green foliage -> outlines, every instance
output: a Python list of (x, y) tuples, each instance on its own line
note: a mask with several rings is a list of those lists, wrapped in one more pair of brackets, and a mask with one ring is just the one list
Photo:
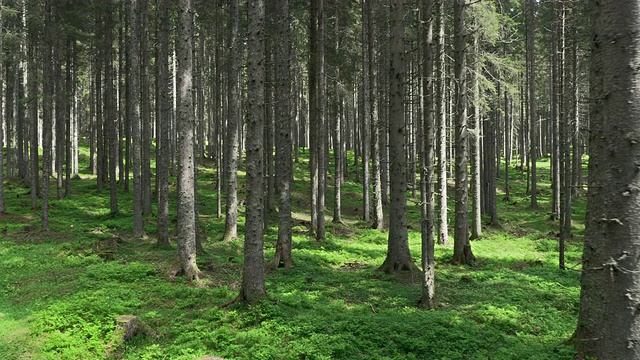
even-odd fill
[[(267, 287), (270, 299), (248, 309), (235, 304), (222, 310), (216, 307), (237, 296), (242, 266), (242, 240), (226, 244), (219, 242), (225, 219), (214, 218), (213, 169), (199, 168), (201, 199), (201, 224), (207, 253), (197, 257), (205, 276), (194, 284), (172, 275), (176, 251), (154, 248), (155, 239), (129, 239), (131, 194), (120, 192), (122, 214), (112, 218), (108, 213), (108, 194), (95, 194), (95, 180), (86, 175), (73, 183), (74, 195), (52, 203), (51, 214), (52, 231), (45, 233), (38, 231), (38, 214), (22, 204), (24, 188), (7, 186), (8, 214), (0, 218), (0, 229), (7, 225), (7, 234), (0, 237), (0, 353), (3, 358), (67, 359), (116, 357), (124, 359), (190, 359), (204, 355), (250, 359), (571, 359), (575, 351), (563, 341), (569, 339), (576, 325), (579, 291), (578, 272), (557, 270), (557, 229), (544, 210), (529, 210), (522, 172), (511, 169), (512, 201), (499, 203), (501, 228), (485, 228), (483, 239), (471, 243), (480, 263), (474, 267), (451, 265), (452, 248), (436, 246), (436, 310), (426, 311), (416, 307), (420, 292), (418, 275), (404, 274), (393, 276), (375, 271), (385, 258), (387, 234), (371, 230), (361, 218), (361, 184), (348, 180), (343, 187), (344, 224), (327, 224), (327, 240), (319, 244), (307, 234), (307, 183), (294, 181), (294, 265), (290, 271), (277, 270), (267, 275)], [(152, 330), (152, 334), (138, 335), (117, 347), (115, 318), (126, 313), (138, 316)], [(416, 262), (420, 253), (419, 214), (417, 200), (409, 199), (410, 248)], [(583, 225), (578, 221), (574, 225), (575, 240), (568, 243), (567, 259), (569, 267), (579, 263)], [(277, 229), (272, 225), (265, 235), (267, 258), (273, 255)], [(542, 190), (548, 185), (548, 162), (540, 162)], [(574, 219), (582, 220), (585, 206), (581, 198), (574, 206)], [(305, 156), (295, 171), (296, 180), (307, 176)], [(111, 243), (113, 257), (100, 256)], [(550, 193), (542, 192), (540, 199), (543, 208)], [(156, 225), (149, 219), (147, 232), (152, 235)], [(349, 172), (354, 175), (351, 158)]]

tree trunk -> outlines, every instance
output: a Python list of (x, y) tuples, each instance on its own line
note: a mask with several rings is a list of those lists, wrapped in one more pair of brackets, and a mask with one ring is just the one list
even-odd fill
[[(4, 120), (3, 117), (2, 100), (2, 94), (4, 82), (3, 76), (4, 72), (3, 66), (4, 62), (4, 53), (3, 40), (4, 36), (3, 31), (3, 27), (4, 17), (2, 11), (0, 11), (0, 214), (5, 213), (4, 185), (3, 184), (4, 180), (3, 169), (3, 152), (2, 150), (4, 146), (3, 141), (2, 132), (2, 128)], [(3, 0), (0, 0), (0, 9), (2, 9), (3, 4)]]
[(249, 52), (247, 60), (248, 90), (248, 112), (246, 149), (247, 153), (247, 195), (243, 275), (239, 298), (244, 303), (254, 305), (267, 296), (265, 285), (263, 243), (263, 214), (264, 210), (263, 193), (264, 172), (263, 159), (263, 150), (264, 112), (265, 105), (264, 90), (265, 75), (264, 64), (265, 45), (264, 34), (264, 0), (254, 0), (249, 3), (249, 27), (248, 46)]
[(473, 38), (473, 46), (474, 56), (473, 73), (471, 74), (473, 95), (473, 127), (469, 132), (471, 136), (470, 142), (471, 152), (470, 157), (471, 181), (470, 188), (472, 199), (472, 204), (471, 239), (478, 239), (482, 237), (482, 216), (481, 205), (482, 201), (481, 194), (481, 151), (481, 137), (480, 92), (479, 78), (481, 69), (481, 61), (479, 57), (479, 33), (475, 32)]
[(364, 11), (366, 11), (367, 23), (367, 29), (366, 33), (367, 41), (367, 46), (366, 75), (369, 88), (364, 90), (368, 92), (368, 104), (369, 108), (366, 113), (370, 116), (369, 120), (371, 139), (371, 170), (373, 181), (373, 223), (372, 228), (382, 231), (384, 227), (383, 208), (382, 202), (381, 153), (380, 119), (379, 115), (378, 106), (380, 99), (376, 100), (377, 96), (376, 92), (378, 87), (378, 77), (374, 70), (375, 58), (375, 46), (373, 34), (373, 14), (371, 0), (367, 0)]
[(469, 240), (468, 197), (468, 172), (467, 168), (468, 142), (466, 68), (466, 46), (465, 12), (466, 0), (454, 0), (454, 45), (455, 59), (454, 68), (456, 85), (455, 90), (455, 116), (456, 152), (455, 157), (456, 161), (455, 176), (456, 195), (455, 204), (455, 229), (453, 262), (463, 264), (473, 264), (476, 260), (472, 252)]
[(387, 257), (378, 270), (390, 273), (407, 270), (413, 272), (418, 270), (411, 257), (408, 244), (408, 236), (406, 206), (406, 197), (407, 185), (405, 147), (406, 149), (405, 136), (404, 88), (405, 75), (404, 28), (403, 22), (404, 12), (404, 0), (393, 0), (390, 5), (390, 16), (392, 20), (392, 30), (390, 42), (391, 49), (390, 92), (389, 142), (390, 148), (391, 174), (391, 197)]
[(316, 105), (317, 109), (317, 129), (316, 142), (317, 156), (318, 178), (317, 209), (317, 227), (315, 231), (317, 241), (322, 241), (325, 237), (325, 220), (324, 216), (325, 204), (326, 182), (326, 174), (327, 170), (326, 163), (327, 158), (326, 153), (326, 140), (327, 134), (325, 114), (326, 92), (325, 63), (325, 53), (324, 49), (325, 35), (325, 19), (324, 0), (315, 0), (317, 3), (317, 38), (318, 44), (316, 48), (317, 56), (317, 84), (318, 88), (317, 93), (317, 101)]
[(129, 79), (130, 83), (130, 97), (129, 101), (131, 109), (130, 122), (132, 131), (133, 157), (133, 236), (139, 238), (144, 236), (143, 217), (142, 191), (141, 170), (141, 163), (142, 159), (141, 150), (140, 107), (140, 69), (139, 58), (140, 48), (139, 33), (140, 31), (138, 17), (138, 0), (131, 0), (129, 12), (130, 20), (130, 75)]
[(227, 87), (228, 91), (228, 98), (227, 135), (225, 139), (225, 161), (227, 181), (226, 185), (226, 197), (224, 241), (228, 242), (233, 239), (237, 238), (238, 194), (237, 178), (239, 150), (239, 133), (240, 103), (239, 94), (242, 50), (239, 32), (239, 4), (238, 0), (232, 0), (230, 10), (231, 29), (229, 43), (229, 62), (228, 67), (229, 71)]
[(435, 292), (435, 260), (434, 256), (435, 246), (435, 216), (434, 193), (435, 125), (433, 94), (433, 25), (432, 17), (434, 4), (432, 0), (421, 0), (422, 44), (422, 59), (424, 63), (424, 72), (422, 79), (423, 96), (422, 100), (423, 116), (420, 120), (423, 124), (423, 129), (421, 145), (421, 200), (422, 204), (421, 208), (422, 218), (421, 230), (422, 246), (422, 283), (420, 305), (430, 309), (435, 306), (434, 296)]
[(179, 139), (178, 154), (179, 169), (178, 176), (178, 255), (183, 273), (188, 280), (195, 280), (199, 278), (200, 271), (196, 263), (196, 235), (195, 186), (194, 129), (195, 123), (192, 96), (193, 86), (192, 82), (193, 62), (193, 15), (192, 0), (179, 0), (179, 22), (177, 35), (178, 81), (179, 96), (177, 126)]
[(640, 81), (639, 61), (637, 50), (640, 46), (640, 4), (636, 1), (621, 1), (605, 0), (592, 4), (591, 12), (594, 28), (592, 50), (590, 105), (590, 139), (589, 190), (588, 194), (585, 242), (582, 265), (580, 312), (576, 334), (578, 353), (578, 358), (613, 359), (640, 359), (640, 314), (638, 310), (640, 303), (640, 265), (637, 260), (640, 255), (640, 193), (637, 189), (637, 164), (629, 159), (640, 158), (640, 100), (637, 94), (637, 85)]
[(149, 67), (150, 59), (149, 55), (148, 22), (148, 1), (141, 1), (138, 14), (139, 18), (139, 25), (141, 30), (140, 35), (140, 108), (141, 134), (141, 189), (143, 216), (148, 216), (152, 215), (151, 199), (151, 170), (150, 166), (151, 130), (151, 105), (149, 73)]
[(292, 156), (292, 123), (290, 106), (291, 102), (291, 81), (290, 64), (291, 34), (289, 4), (289, 0), (277, 0), (274, 6), (276, 10), (275, 29), (276, 38), (275, 45), (275, 56), (276, 66), (275, 70), (276, 86), (275, 91), (278, 95), (276, 105), (276, 162), (277, 190), (279, 194), (278, 236), (274, 258), (271, 263), (271, 267), (283, 267), (288, 270), (292, 263), (291, 253), (292, 247), (291, 191), (293, 171)]
[(42, 199), (41, 226), (44, 231), (49, 231), (49, 214), (48, 210), (49, 204), (50, 177), (51, 171), (51, 156), (53, 105), (54, 84), (53, 79), (54, 68), (53, 47), (56, 42), (56, 36), (54, 28), (53, 16), (54, 8), (53, 0), (45, 0), (45, 26), (44, 31), (46, 40), (43, 58), (43, 104), (42, 115), (43, 127), (42, 125), (43, 138), (42, 193)]
[(169, 224), (169, 169), (170, 165), (169, 148), (169, 134), (171, 110), (169, 66), (168, 62), (170, 39), (169, 0), (159, 0), (158, 55), (157, 61), (158, 75), (157, 85), (158, 87), (157, 107), (158, 111), (157, 117), (158, 127), (158, 140), (156, 166), (157, 176), (158, 198), (157, 241), (157, 247), (170, 247), (168, 226)]
[(447, 172), (446, 163), (447, 159), (446, 148), (446, 134), (445, 87), (445, 47), (444, 0), (435, 0), (436, 15), (437, 41), (437, 50), (435, 67), (436, 69), (436, 82), (435, 100), (437, 128), (436, 134), (437, 138), (436, 149), (438, 156), (437, 164), (438, 178), (438, 208), (439, 212), (438, 225), (438, 245), (449, 245), (448, 226), (447, 183)]
[(113, 49), (113, 12), (115, 11), (112, 0), (109, 0), (105, 14), (105, 24), (104, 53), (106, 61), (105, 64), (105, 88), (104, 101), (105, 131), (108, 138), (108, 161), (110, 192), (110, 205), (111, 215), (118, 214), (117, 183), (116, 173), (117, 165), (117, 154), (119, 146), (119, 142), (117, 136), (117, 125), (118, 121), (116, 113), (116, 106), (114, 86), (113, 65), (114, 50)]
[(536, 17), (535, 15), (537, 0), (529, 0), (527, 3), (527, 14), (526, 18), (527, 30), (527, 51), (529, 63), (528, 74), (528, 107), (530, 138), (530, 159), (531, 165), (530, 169), (531, 185), (530, 191), (531, 197), (531, 208), (538, 208), (537, 195), (537, 167), (536, 165), (538, 153), (538, 136), (537, 132), (538, 124), (536, 104), (536, 96), (535, 92), (536, 82), (535, 47), (535, 25)]

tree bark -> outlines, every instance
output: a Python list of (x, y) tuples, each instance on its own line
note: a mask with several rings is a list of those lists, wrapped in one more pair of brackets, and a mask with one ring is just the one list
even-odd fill
[(537, 132), (538, 124), (536, 104), (536, 93), (535, 89), (536, 85), (535, 36), (536, 6), (537, 0), (529, 0), (527, 3), (527, 14), (526, 18), (527, 32), (527, 53), (529, 62), (528, 73), (528, 109), (530, 137), (530, 182), (531, 208), (538, 208), (537, 195), (537, 164), (536, 166), (538, 151), (538, 136)]
[(158, 111), (157, 117), (158, 121), (158, 140), (156, 165), (157, 171), (158, 203), (157, 236), (157, 247), (170, 247), (168, 226), (169, 224), (169, 169), (170, 165), (169, 148), (169, 138), (171, 110), (169, 66), (168, 62), (169, 52), (170, 38), (169, 0), (159, 0), (158, 55), (157, 61), (158, 75), (157, 85), (158, 89), (157, 107)]
[(278, 236), (274, 258), (271, 263), (271, 267), (283, 267), (288, 270), (292, 264), (291, 250), (292, 246), (291, 189), (293, 173), (292, 154), (292, 147), (291, 90), (292, 89), (290, 67), (291, 31), (289, 5), (289, 0), (278, 0), (274, 5), (276, 11), (275, 28), (276, 39), (275, 46), (275, 59), (276, 63), (275, 74), (276, 81), (275, 90), (277, 95), (276, 110), (277, 122), (276, 129), (276, 162), (277, 190), (279, 194)]
[(248, 82), (248, 112), (246, 149), (247, 153), (247, 195), (243, 274), (239, 298), (243, 303), (254, 305), (267, 296), (265, 285), (263, 244), (263, 214), (264, 210), (263, 191), (264, 174), (263, 157), (263, 141), (265, 100), (264, 93), (265, 80), (264, 65), (265, 46), (264, 33), (264, 16), (265, 12), (263, 0), (252, 0), (249, 4), (248, 62), (247, 66)]
[(637, 164), (629, 159), (640, 158), (640, 100), (637, 94), (637, 85), (640, 81), (640, 58), (638, 52), (640, 48), (640, 4), (636, 1), (622, 1), (606, 0), (592, 3), (591, 11), (594, 28), (592, 48), (590, 103), (590, 136), (589, 189), (587, 201), (587, 211), (579, 319), (576, 335), (577, 340), (578, 358), (613, 359), (640, 359), (640, 265), (637, 260), (640, 255), (640, 193), (637, 187)]
[(230, 31), (228, 64), (229, 74), (227, 80), (228, 98), (227, 135), (225, 139), (225, 161), (227, 179), (226, 188), (225, 225), (224, 241), (228, 242), (237, 237), (238, 197), (238, 191), (237, 178), (239, 150), (239, 133), (240, 105), (239, 97), (241, 57), (242, 56), (241, 45), (239, 38), (239, 4), (238, 0), (232, 0), (230, 10), (231, 32)]
[(138, 0), (130, 0), (129, 18), (130, 26), (130, 75), (129, 79), (130, 85), (130, 97), (129, 101), (131, 109), (130, 119), (133, 148), (133, 236), (139, 238), (144, 236), (142, 192), (141, 169), (142, 156), (141, 153), (140, 104), (140, 69), (139, 58), (140, 48), (139, 33), (140, 31), (138, 17)]
[(465, 9), (467, 5), (465, 0), (454, 0), (454, 48), (455, 56), (454, 69), (456, 85), (455, 90), (455, 125), (456, 153), (455, 184), (456, 188), (455, 211), (455, 230), (453, 262), (463, 264), (474, 264), (476, 259), (472, 252), (469, 240), (468, 197), (468, 172), (467, 168), (468, 142), (467, 102), (466, 73), (466, 48)]
[(434, 0), (421, 0), (422, 46), (422, 58), (424, 65), (422, 79), (423, 96), (422, 100), (423, 116), (423, 129), (421, 145), (422, 158), (421, 165), (421, 204), (422, 222), (421, 227), (422, 249), (422, 283), (420, 305), (430, 309), (435, 306), (435, 254), (435, 225), (434, 180), (435, 138), (435, 125), (433, 94), (433, 18), (432, 20)]
[(390, 42), (391, 49), (389, 138), (391, 169), (391, 195), (388, 244), (386, 259), (378, 269), (387, 273), (394, 273), (398, 271), (406, 271), (417, 272), (418, 268), (414, 263), (409, 250), (406, 207), (407, 176), (406, 175), (405, 132), (404, 89), (405, 73), (404, 32), (403, 18), (404, 14), (404, 0), (393, 0), (390, 5), (390, 15), (392, 19), (392, 30)]
[(177, 125), (179, 138), (178, 155), (179, 159), (178, 186), (178, 255), (183, 273), (188, 280), (198, 280), (200, 271), (196, 263), (196, 240), (195, 181), (194, 136), (194, 129), (195, 123), (192, 98), (193, 86), (192, 82), (193, 70), (193, 15), (192, 0), (179, 0), (179, 22), (177, 35), (178, 81), (179, 96)]
[(448, 224), (447, 183), (447, 161), (446, 144), (447, 142), (445, 102), (445, 41), (444, 0), (435, 0), (436, 15), (437, 41), (437, 50), (435, 68), (436, 68), (435, 95), (436, 118), (437, 124), (436, 134), (437, 138), (436, 149), (438, 156), (437, 162), (438, 180), (438, 208), (439, 212), (438, 225), (438, 244), (443, 245), (449, 245)]

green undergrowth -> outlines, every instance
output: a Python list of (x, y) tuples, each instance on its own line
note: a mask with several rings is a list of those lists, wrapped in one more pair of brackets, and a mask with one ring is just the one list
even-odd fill
[[(236, 304), (219, 310), (218, 306), (236, 297), (240, 285), (242, 261), (242, 239), (227, 244), (220, 242), (225, 220), (215, 217), (215, 172), (204, 166), (199, 171), (200, 227), (206, 253), (198, 255), (198, 263), (205, 276), (193, 284), (173, 275), (177, 262), (175, 249), (156, 249), (154, 237), (131, 239), (131, 193), (119, 190), (120, 215), (109, 215), (108, 188), (101, 194), (95, 191), (95, 178), (86, 173), (72, 183), (73, 194), (65, 199), (51, 201), (51, 232), (41, 232), (38, 211), (31, 210), (28, 189), (17, 183), (5, 182), (8, 213), (0, 217), (0, 273), (0, 359), (192, 359), (207, 355), (244, 359), (572, 359), (574, 352), (568, 342), (574, 330), (578, 313), (580, 241), (583, 235), (584, 195), (574, 206), (574, 239), (568, 242), (567, 263), (573, 270), (558, 270), (557, 227), (548, 215), (550, 188), (542, 164), (541, 209), (530, 210), (521, 171), (511, 170), (512, 200), (499, 202), (500, 227), (484, 227), (484, 237), (471, 243), (479, 264), (474, 267), (451, 265), (452, 247), (436, 246), (436, 310), (418, 309), (420, 275), (414, 274), (387, 275), (376, 271), (386, 255), (387, 234), (371, 230), (361, 219), (361, 184), (354, 181), (353, 158), (350, 162), (350, 175), (343, 189), (344, 224), (331, 224), (332, 200), (327, 198), (327, 239), (319, 244), (308, 233), (306, 153), (296, 168), (293, 199), (295, 224), (292, 269), (271, 271), (266, 277), (269, 300), (248, 309)], [(116, 316), (136, 315), (152, 330), (121, 344), (115, 340)], [(418, 200), (409, 199), (410, 245), (415, 261), (419, 264), (420, 244)], [(275, 219), (265, 235), (265, 258), (273, 256), (277, 231)], [(146, 232), (151, 235), (155, 229), (155, 217), (146, 220)]]

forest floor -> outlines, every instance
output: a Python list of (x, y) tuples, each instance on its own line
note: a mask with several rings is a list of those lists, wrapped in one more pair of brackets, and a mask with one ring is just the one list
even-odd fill
[[(498, 191), (500, 227), (484, 229), (484, 237), (471, 243), (479, 262), (475, 267), (451, 265), (452, 246), (436, 246), (436, 310), (418, 309), (420, 275), (416, 274), (387, 275), (376, 271), (386, 255), (387, 234), (371, 230), (361, 218), (361, 184), (355, 182), (353, 166), (342, 193), (344, 224), (332, 224), (332, 187), (327, 195), (327, 239), (320, 244), (307, 234), (308, 178), (304, 156), (296, 167), (293, 201), (295, 222), (292, 270), (268, 272), (266, 285), (270, 300), (248, 309), (235, 305), (219, 310), (218, 306), (236, 297), (241, 280), (242, 239), (226, 244), (220, 241), (225, 219), (215, 217), (215, 172), (206, 166), (199, 167), (199, 194), (200, 228), (206, 253), (198, 255), (198, 264), (205, 275), (202, 280), (192, 283), (171, 275), (177, 264), (175, 249), (166, 250), (155, 248), (155, 217), (146, 219), (147, 240), (132, 239), (131, 193), (119, 190), (120, 215), (110, 216), (108, 187), (100, 194), (96, 192), (95, 178), (86, 173), (72, 183), (73, 195), (50, 203), (50, 232), (41, 232), (39, 211), (30, 209), (29, 190), (12, 181), (4, 182), (7, 211), (0, 220), (0, 359), (192, 359), (206, 356), (247, 359), (572, 359), (574, 352), (570, 339), (576, 326), (579, 300), (579, 267), (584, 229), (584, 196), (574, 203), (574, 239), (568, 244), (567, 264), (572, 270), (558, 270), (557, 226), (550, 218), (549, 159), (540, 161), (540, 209), (532, 210), (525, 195), (526, 177), (513, 168), (510, 175), (512, 194), (511, 202), (501, 201), (505, 193)], [(117, 338), (116, 318), (121, 315), (137, 315), (148, 329), (124, 343)], [(419, 264), (420, 244), (418, 199), (409, 198), (410, 245), (415, 261)], [(277, 232), (275, 216), (265, 236), (266, 259), (273, 255)]]

